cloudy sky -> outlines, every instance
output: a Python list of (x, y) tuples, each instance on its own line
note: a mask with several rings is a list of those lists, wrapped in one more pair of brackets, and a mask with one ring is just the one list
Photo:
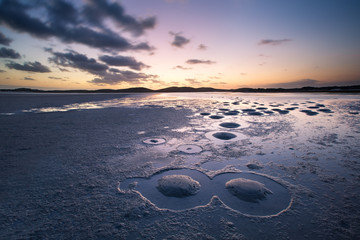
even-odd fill
[(142, 87), (157, 89), (172, 86), (211, 87), (228, 89), (244, 87), (292, 87), (360, 84), (360, 0), (154, 0), (0, 0), (0, 88), (10, 88), (27, 87), (43, 89), (86, 89)]

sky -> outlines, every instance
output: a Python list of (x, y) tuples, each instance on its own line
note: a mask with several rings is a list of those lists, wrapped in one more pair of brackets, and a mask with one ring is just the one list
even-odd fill
[(360, 0), (354, 0), (94, 0), (0, 0), (0, 88), (75, 89), (119, 89), (135, 87), (158, 89), (174, 86), (205, 87), (232, 89), (247, 87), (256, 88), (292, 88), (309, 86), (360, 85)]

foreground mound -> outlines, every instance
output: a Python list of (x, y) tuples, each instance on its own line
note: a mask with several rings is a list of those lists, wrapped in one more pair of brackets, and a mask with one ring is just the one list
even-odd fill
[(261, 183), (256, 181), (243, 178), (238, 178), (230, 180), (226, 183), (226, 187), (229, 191), (232, 194), (242, 200), (250, 202), (256, 202), (259, 200), (265, 199), (266, 198), (266, 194), (272, 194), (272, 192), (268, 189)]
[(168, 176), (164, 176), (158, 180), (158, 184), (157, 188), (160, 192), (166, 196), (175, 197), (179, 197), (179, 198), (197, 194), (200, 189), (201, 186), (199, 182), (186, 175), (166, 175)]

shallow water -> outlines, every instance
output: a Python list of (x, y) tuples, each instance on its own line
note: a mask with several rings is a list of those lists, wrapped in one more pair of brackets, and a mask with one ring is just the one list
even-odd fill
[[(299, 239), (357, 239), (360, 235), (360, 151), (358, 147), (360, 136), (360, 96), (347, 94), (284, 94), (206, 93), (170, 93), (166, 94), (0, 94), (0, 134), (1, 138), (0, 199), (0, 239), (34, 238), (67, 238), (80, 237), (133, 239), (138, 238), (171, 238), (180, 232), (189, 239), (197, 238), (198, 234), (219, 239), (227, 239), (230, 235), (252, 239), (268, 238)], [(201, 190), (198, 194), (184, 198), (166, 197), (156, 189), (157, 179), (165, 174), (181, 174), (191, 177), (201, 183)], [(255, 180), (263, 184), (274, 193), (257, 202), (247, 202), (237, 198), (225, 188), (225, 182), (238, 177)], [(134, 180), (139, 184), (131, 191), (125, 187)]]

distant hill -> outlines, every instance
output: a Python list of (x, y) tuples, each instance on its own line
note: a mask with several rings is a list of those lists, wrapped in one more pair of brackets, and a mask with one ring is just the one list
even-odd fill
[(183, 87), (168, 87), (170, 88), (159, 89), (161, 90), (156, 90), (156, 92), (215, 92), (224, 91), (228, 91), (230, 90), (225, 90), (210, 88), (201, 88)]
[(170, 87), (162, 89), (156, 90), (141, 87), (122, 89), (109, 89), (87, 90), (43, 90), (26, 88), (8, 89), (0, 89), (0, 91), (5, 92), (23, 92), (46, 93), (140, 93), (163, 92), (250, 92), (255, 93), (266, 92), (270, 93), (283, 92), (349, 92), (360, 93), (360, 85), (355, 85), (353, 86), (341, 86), (319, 87), (308, 87), (288, 89), (278, 88), (241, 88), (229, 90), (211, 88), (201, 87), (203, 88), (183, 87)]

